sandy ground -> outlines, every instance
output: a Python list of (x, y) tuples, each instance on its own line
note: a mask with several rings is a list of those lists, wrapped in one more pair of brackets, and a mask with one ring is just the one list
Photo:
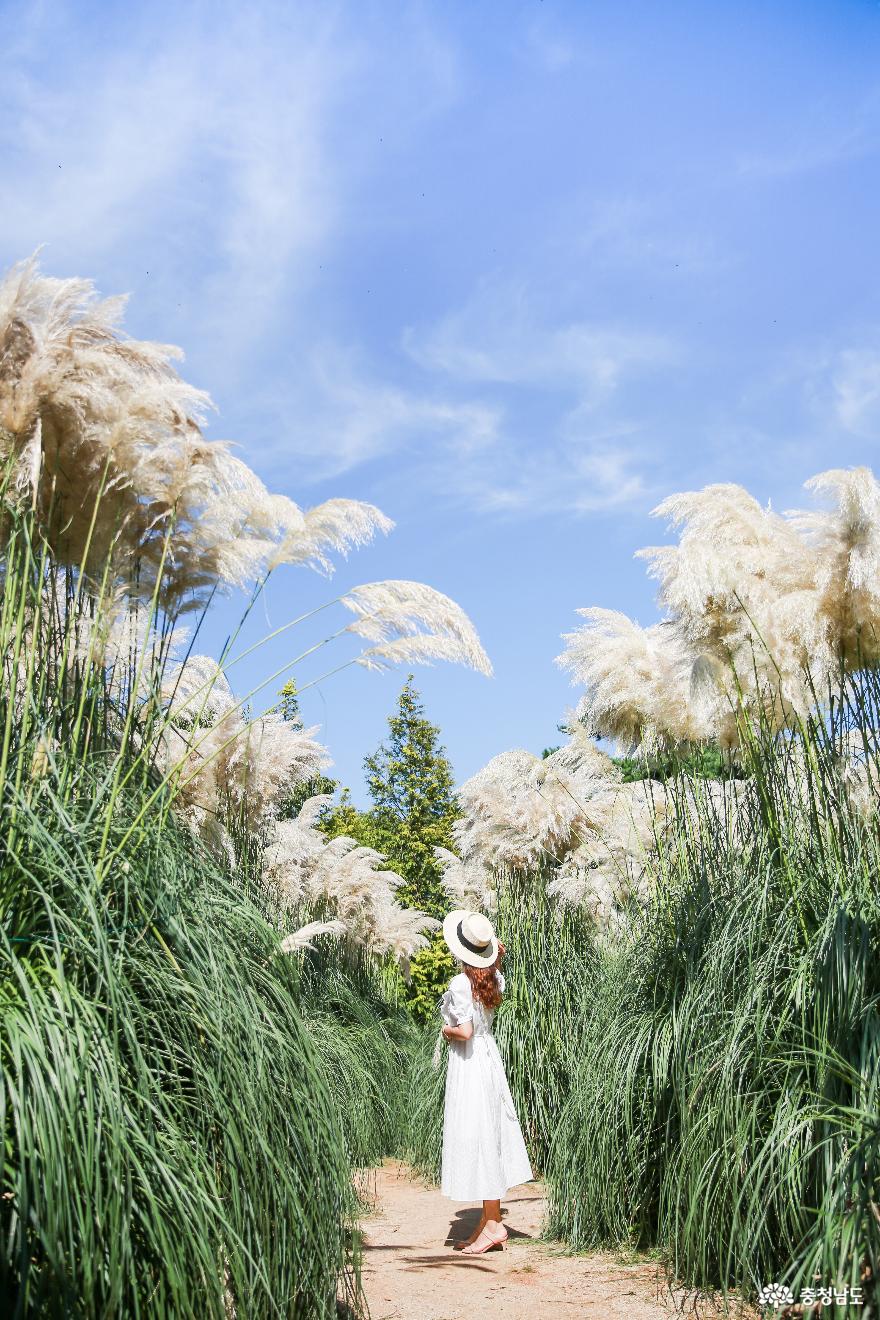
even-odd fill
[[(658, 1320), (695, 1312), (692, 1300), (679, 1293), (670, 1296), (661, 1269), (652, 1263), (621, 1263), (613, 1254), (565, 1255), (562, 1245), (539, 1241), (545, 1203), (542, 1185), (533, 1182), (512, 1190), (504, 1204), (509, 1239), (503, 1250), (469, 1258), (451, 1249), (454, 1242), (469, 1235), (476, 1223), (478, 1209), (457, 1206), (416, 1178), (408, 1167), (389, 1160), (373, 1177), (374, 1211), (363, 1219), (363, 1282), (373, 1320), (510, 1320), (572, 1320), (576, 1317), (626, 1317), (630, 1320)], [(706, 1320), (719, 1314), (717, 1308), (702, 1298), (695, 1313)]]

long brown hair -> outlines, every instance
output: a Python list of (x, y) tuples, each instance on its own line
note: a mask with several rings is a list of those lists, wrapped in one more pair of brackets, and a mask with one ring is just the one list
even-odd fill
[(494, 1010), (501, 1004), (502, 996), (499, 979), (495, 972), (500, 971), (500, 966), (505, 950), (503, 945), (499, 940), (499, 950), (497, 958), (491, 966), (484, 968), (479, 968), (464, 964), (464, 970), (471, 984), (473, 998), (483, 1004), (487, 1009)]

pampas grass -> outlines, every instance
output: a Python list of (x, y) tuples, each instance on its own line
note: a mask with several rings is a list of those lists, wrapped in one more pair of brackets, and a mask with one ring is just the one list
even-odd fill
[(587, 690), (578, 712), (589, 732), (648, 753), (660, 747), (709, 739), (734, 749), (739, 743), (738, 712), (742, 708), (770, 721), (775, 730), (792, 729), (813, 709), (815, 695), (835, 682), (841, 665), (849, 673), (880, 660), (880, 487), (868, 468), (821, 473), (806, 484), (831, 507), (779, 515), (761, 507), (743, 488), (722, 484), (668, 498), (654, 512), (682, 530), (677, 545), (642, 550), (660, 586), (659, 599), (666, 618), (645, 630), (611, 610), (581, 610), (588, 623), (570, 636), (560, 661)]
[(795, 1292), (818, 1279), (861, 1288), (873, 1308), (880, 1239), (873, 1210), (879, 1177), (873, 1120), (868, 1119), (879, 1019), (876, 801), (868, 818), (845, 792), (852, 731), (875, 729), (880, 718), (876, 674), (848, 681), (829, 720), (813, 719), (796, 739), (780, 743), (770, 723), (742, 730), (753, 781), (736, 788), (735, 829), (726, 828), (730, 792), (683, 778), (670, 786), (671, 821), (657, 888), (603, 958), (592, 1011), (585, 1021), (580, 1062), (551, 1155), (552, 1228), (579, 1249), (610, 1241), (662, 1246), (674, 1274), (698, 1285), (740, 1289), (752, 1297), (768, 1279), (787, 1282)]
[[(18, 791), (7, 778), (3, 801), (6, 838), (0, 863), (3, 1062), (0, 1099), (3, 1133), (3, 1184), (0, 1289), (21, 1314), (215, 1316), (334, 1315), (338, 1281), (358, 1305), (346, 1228), (354, 1212), (343, 1128), (320, 1062), (298, 1011), (295, 965), (277, 955), (274, 927), (239, 885), (202, 851), (188, 830), (153, 812), (125, 860), (108, 876), (99, 867), (111, 790), (99, 756), (78, 766), (76, 792), (64, 791), (67, 755), (60, 747)], [(111, 837), (126, 828), (135, 803), (130, 789), (111, 808)], [(12, 760), (34, 766), (35, 757), (26, 743)]]
[(207, 395), (184, 382), (173, 365), (183, 355), (173, 347), (128, 339), (119, 328), (125, 299), (100, 299), (89, 281), (41, 276), (33, 259), (12, 269), (0, 286), (0, 464), (12, 463), (13, 477), (7, 492), (31, 504), (57, 563), (71, 565), (99, 579), (108, 563), (130, 597), (150, 600), (158, 584), (161, 607), (172, 612), (199, 607), (218, 586), (249, 586), (270, 567), (286, 562), (330, 567), (329, 552), (343, 552), (391, 526), (382, 513), (367, 505), (337, 499), (305, 514), (290, 498), (270, 494), (252, 471), (224, 443), (206, 441), (202, 429), (211, 405)]
[[(210, 401), (176, 374), (177, 350), (127, 339), (120, 328), (121, 300), (100, 301), (87, 281), (46, 279), (31, 260), (14, 269), (0, 287), (0, 784), (2, 788), (0, 971), (4, 1042), (0, 1117), (3, 1127), (2, 1288), (23, 1314), (334, 1315), (338, 1292), (356, 1314), (362, 1304), (351, 1235), (352, 1171), (393, 1149), (407, 1024), (394, 992), (393, 962), (405, 966), (433, 922), (395, 902), (400, 879), (368, 848), (317, 836), (314, 801), (291, 823), (282, 819), (292, 791), (329, 762), (313, 731), (285, 722), (273, 706), (255, 715), (229, 684), (236, 634), (216, 661), (193, 654), (181, 618), (205, 607), (216, 590), (245, 586), (257, 594), (267, 574), (286, 562), (330, 572), (332, 560), (392, 525), (373, 506), (334, 499), (309, 512), (270, 492), (229, 448), (202, 435)], [(337, 597), (356, 617), (302, 653), (301, 660), (348, 631), (368, 643), (351, 661), (375, 667), (418, 654), (490, 668), (471, 624), (453, 601), (418, 583), (372, 583)]]

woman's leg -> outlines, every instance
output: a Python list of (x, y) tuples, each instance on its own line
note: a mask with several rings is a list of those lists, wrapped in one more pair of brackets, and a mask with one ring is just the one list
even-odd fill
[(484, 1202), (482, 1211), (478, 1222), (474, 1230), (470, 1236), (460, 1242), (455, 1244), (456, 1249), (460, 1250), (474, 1242), (479, 1236), (486, 1222), (485, 1212), (486, 1202)]
[(456, 1245), (458, 1249), (471, 1244), (477, 1239), (488, 1221), (493, 1219), (501, 1223), (501, 1215), (500, 1200), (490, 1201), (484, 1200), (480, 1217), (475, 1229), (469, 1237)]
[(473, 1237), (462, 1248), (466, 1254), (480, 1253), (491, 1245), (501, 1245), (509, 1237), (503, 1225), (500, 1200), (484, 1200), (481, 1224)]

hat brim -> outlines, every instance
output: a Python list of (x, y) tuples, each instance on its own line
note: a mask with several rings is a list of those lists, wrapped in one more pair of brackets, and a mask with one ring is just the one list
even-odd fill
[(471, 915), (468, 909), (453, 910), (443, 920), (443, 935), (446, 943), (455, 958), (468, 965), (479, 968), (491, 967), (498, 958), (498, 940), (494, 933), (486, 955), (479, 955), (466, 948), (461, 942), (458, 932), (458, 927), (464, 917)]

